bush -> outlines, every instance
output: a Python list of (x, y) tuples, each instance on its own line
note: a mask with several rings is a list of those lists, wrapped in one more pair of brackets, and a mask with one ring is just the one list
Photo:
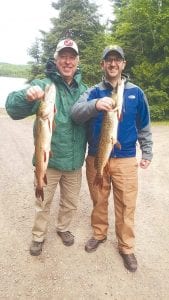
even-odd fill
[(146, 96), (147, 95), (150, 106), (151, 119), (155, 121), (168, 120), (169, 120), (169, 98), (166, 92), (162, 91), (163, 90), (158, 90), (153, 87), (149, 87), (146, 91), (145, 89)]

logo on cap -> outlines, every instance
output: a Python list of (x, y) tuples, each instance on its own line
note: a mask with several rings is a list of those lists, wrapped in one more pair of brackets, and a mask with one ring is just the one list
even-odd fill
[(73, 41), (68, 39), (64, 41), (64, 45), (68, 47), (74, 46), (73, 45)]

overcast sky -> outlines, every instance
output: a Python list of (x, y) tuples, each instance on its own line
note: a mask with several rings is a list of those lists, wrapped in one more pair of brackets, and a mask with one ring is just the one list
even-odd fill
[[(49, 31), (51, 25), (50, 18), (56, 16), (56, 10), (51, 7), (52, 0), (1, 0), (0, 3), (0, 62), (5, 62), (17, 64), (26, 64), (30, 59), (27, 53), (27, 49), (35, 42), (35, 38), (39, 36), (39, 29)], [(112, 13), (109, 0), (90, 0), (96, 2), (100, 7), (100, 12), (104, 15), (104, 19), (110, 18)]]

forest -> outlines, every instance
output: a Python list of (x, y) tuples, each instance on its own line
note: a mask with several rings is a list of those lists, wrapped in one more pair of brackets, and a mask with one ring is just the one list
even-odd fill
[(104, 47), (110, 44), (119, 44), (124, 50), (127, 63), (125, 72), (129, 77), (132, 82), (140, 86), (144, 91), (148, 99), (150, 106), (151, 118), (156, 121), (169, 120), (169, 36), (168, 32), (169, 24), (169, 0), (110, 0), (112, 12), (112, 20), (103, 23), (98, 10), (97, 2), (86, 0), (54, 0), (51, 5), (56, 12), (56, 17), (51, 18), (51, 28), (49, 32), (45, 32), (40, 29), (41, 38), (37, 38), (27, 51), (32, 58), (31, 70), (29, 78), (30, 80), (36, 77), (41, 78), (44, 76), (45, 67), (46, 63), (49, 58), (53, 59), (53, 55), (55, 51), (57, 43), (64, 38), (69, 37), (75, 40), (79, 46), (80, 54), (80, 67), (83, 77), (83, 81), (90, 86), (101, 80), (102, 76), (100, 65), (101, 55)]
[(17, 65), (8, 63), (4, 63), (0, 62), (0, 76), (11, 77), (29, 78), (31, 75), (31, 66), (29, 65)]

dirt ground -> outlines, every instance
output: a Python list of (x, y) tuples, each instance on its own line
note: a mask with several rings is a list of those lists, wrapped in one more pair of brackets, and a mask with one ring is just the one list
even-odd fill
[(96, 252), (89, 254), (84, 251), (84, 245), (86, 241), (92, 234), (90, 223), (91, 203), (85, 177), (85, 166), (79, 206), (72, 227), (72, 231), (75, 236), (75, 244), (71, 247), (66, 247), (62, 244), (60, 239), (56, 234), (55, 225), (58, 207), (59, 191), (58, 189), (52, 203), (51, 216), (48, 231), (42, 254), (38, 257), (30, 257), (29, 250), (34, 213), (33, 168), (31, 163), (33, 151), (32, 128), (33, 120), (28, 118), (20, 121), (12, 121), (1, 108), (0, 117), (0, 249), (0, 300), (26, 299), (37, 300), (129, 300), (139, 299), (160, 300), (169, 299), (169, 286), (168, 282), (169, 272), (169, 126), (156, 126), (152, 127), (154, 144), (154, 159), (148, 170), (139, 170), (139, 191), (135, 221), (136, 239), (136, 254), (138, 261), (138, 269), (136, 273), (130, 273), (124, 268), (122, 260), (118, 253), (114, 228), (113, 200), (110, 196), (109, 209), (109, 229), (107, 242), (101, 245)]

